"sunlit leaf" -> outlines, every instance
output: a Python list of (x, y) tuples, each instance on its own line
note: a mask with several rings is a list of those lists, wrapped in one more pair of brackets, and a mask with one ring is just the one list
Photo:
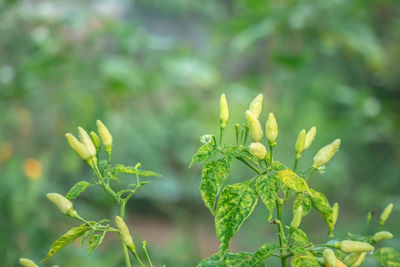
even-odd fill
[(284, 184), (289, 188), (294, 190), (297, 192), (301, 192), (308, 191), (309, 189), (307, 184), (305, 180), (297, 175), (296, 173), (289, 169), (285, 169), (287, 170), (277, 171), (277, 176), (282, 182)]

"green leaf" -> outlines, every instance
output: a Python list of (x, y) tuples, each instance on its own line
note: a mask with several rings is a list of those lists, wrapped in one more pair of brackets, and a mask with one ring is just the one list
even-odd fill
[(293, 256), (293, 257), (291, 260), (291, 265), (294, 267), (306, 267), (304, 266), (311, 267), (320, 267), (319, 263), (316, 257), (309, 253), (305, 255), (296, 254), (298, 255)]
[(92, 254), (95, 249), (101, 244), (105, 236), (106, 232), (105, 230), (102, 234), (96, 234), (91, 237), (88, 244), (88, 255)]
[(308, 238), (305, 232), (298, 228), (290, 227), (291, 238), (296, 242), (299, 243), (303, 243), (301, 244), (307, 245), (309, 242)]
[(312, 204), (315, 209), (320, 213), (328, 225), (329, 229), (329, 233), (332, 234), (333, 228), (334, 230), (333, 215), (333, 210), (329, 203), (325, 195), (312, 189), (310, 189), (310, 195), (312, 199)]
[(218, 159), (220, 160), (211, 161), (206, 163), (203, 168), (201, 179), (200, 190), (202, 198), (207, 208), (214, 214), (214, 208), (217, 197), (221, 190), (223, 185), (227, 179), (229, 175), (230, 170), (230, 166), (228, 162), (224, 159)]
[(303, 208), (302, 215), (303, 217), (307, 215), (310, 211), (311, 209), (311, 205), (312, 205), (310, 196), (307, 195), (303, 193), (299, 193), (301, 194), (298, 194), (293, 204), (293, 209), (292, 207), (293, 213), (294, 213), (299, 206), (302, 206)]
[(279, 246), (276, 244), (269, 244), (267, 243), (262, 246), (255, 252), (253, 256), (249, 262), (250, 266), (254, 266), (254, 264), (258, 263), (262, 263), (265, 259), (271, 256), (275, 251), (279, 249)]
[(263, 202), (266, 206), (270, 213), (268, 220), (270, 221), (272, 217), (276, 202), (277, 193), (279, 192), (279, 181), (277, 177), (273, 175), (260, 175), (256, 180), (256, 190), (258, 195), (259, 195)]
[(205, 161), (216, 154), (218, 151), (214, 145), (210, 143), (206, 144), (205, 144), (200, 147), (197, 152), (193, 157), (191, 163), (190, 162), (189, 168), (194, 164), (196, 163), (200, 163)]
[(228, 248), (231, 239), (238, 230), (242, 224), (253, 211), (257, 202), (257, 196), (255, 191), (251, 187), (251, 181), (248, 181), (231, 185), (224, 188), (219, 199), (216, 212), (215, 219), (216, 230), (217, 236), (221, 242), (224, 249)]
[(384, 267), (400, 267), (400, 252), (392, 248), (388, 247), (383, 247), (385, 248), (381, 248), (375, 252), (372, 256), (373, 257), (380, 262), (380, 264)]
[(84, 225), (86, 224), (83, 224), (78, 227), (71, 228), (70, 230), (57, 240), (53, 243), (45, 259), (44, 259), (40, 262), (43, 262), (47, 260), (51, 257), (61, 249), (68, 244), (72, 242), (80, 236), (84, 234), (91, 227)]
[(289, 188), (295, 190), (296, 192), (300, 192), (309, 191), (308, 185), (307, 184), (305, 180), (297, 175), (296, 173), (289, 169), (285, 169), (287, 170), (277, 171), (277, 176), (282, 182), (284, 184)]
[(80, 245), (83, 246), (84, 242), (88, 239), (95, 233), (95, 229), (91, 228), (87, 231), (81, 236)]
[(273, 161), (273, 162), (271, 166), (272, 170), (279, 171), (287, 169), (287, 167), (285, 165), (278, 161)]
[(85, 181), (81, 181), (77, 183), (69, 190), (69, 191), (66, 197), (68, 198), (66, 199), (74, 199), (76, 198), (88, 188), (91, 184)]
[(261, 262), (254, 263), (251, 263), (251, 259), (253, 258), (253, 254), (251, 253), (244, 252), (236, 253), (226, 252), (225, 254), (221, 255), (219, 253), (215, 254), (209, 258), (205, 259), (198, 264), (197, 267), (253, 267), (265, 267), (265, 264)]
[(139, 176), (148, 177), (161, 177), (162, 175), (152, 171), (149, 171), (138, 169), (133, 166), (125, 166), (122, 164), (118, 164), (114, 166), (113, 171), (114, 172), (126, 173), (133, 174), (139, 174)]

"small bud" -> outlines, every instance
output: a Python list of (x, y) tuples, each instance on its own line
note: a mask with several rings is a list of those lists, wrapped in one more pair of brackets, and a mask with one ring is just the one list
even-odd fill
[(263, 131), (262, 129), (259, 121), (251, 111), (247, 110), (245, 114), (246, 115), (246, 119), (249, 127), (250, 132), (253, 142), (260, 142), (262, 139), (263, 135)]
[(390, 215), (392, 211), (393, 207), (393, 203), (390, 203), (384, 210), (381, 215), (380, 218), (380, 225), (382, 225), (383, 226)]
[(340, 139), (336, 139), (336, 140), (320, 149), (314, 157), (313, 159), (313, 163), (312, 167), (316, 169), (317, 169), (323, 166), (330, 161), (330, 160), (334, 155), (339, 148), (340, 146), (341, 141)]
[(32, 261), (32, 260), (25, 258), (20, 258), (19, 261), (20, 264), (25, 267), (37, 267), (39, 266)]
[(131, 251), (135, 251), (135, 246), (133, 240), (131, 236), (128, 228), (126, 224), (123, 219), (119, 216), (116, 216), (115, 218), (115, 222), (117, 226), (119, 233), (120, 237), (123, 242)]
[(57, 193), (48, 193), (46, 196), (52, 203), (56, 205), (59, 210), (65, 215), (69, 216), (70, 217), (77, 217), (77, 213), (76, 212), (73, 208), (73, 203), (63, 196)]
[(98, 136), (95, 132), (91, 131), (90, 134), (91, 140), (92, 138), (93, 143), (96, 148), (96, 152), (98, 153), (100, 151), (101, 147), (100, 140)]
[(105, 149), (105, 150), (108, 154), (111, 153), (112, 149), (112, 136), (108, 130), (103, 123), (99, 120), (96, 121), (96, 122), (98, 129), (99, 134), (102, 141), (104, 145)]
[(212, 140), (212, 136), (208, 134), (201, 136), (200, 141), (201, 143), (205, 144), (209, 144)]
[(347, 256), (344, 260), (345, 264), (352, 267), (357, 267), (361, 265), (363, 263), (367, 253), (365, 252), (359, 252), (357, 253), (352, 253)]
[(266, 136), (270, 146), (272, 146), (270, 147), (276, 146), (276, 139), (278, 135), (278, 126), (275, 118), (273, 114), (274, 113), (269, 113), (268, 118), (266, 124)]
[(334, 203), (334, 204), (332, 208), (332, 220), (334, 226), (336, 222), (338, 217), (339, 207), (338, 203)]
[(229, 118), (229, 111), (227, 102), (225, 94), (223, 94), (225, 93), (221, 94), (220, 99), (219, 106), (220, 104), (220, 122), (221, 128), (225, 128), (228, 120)]
[(91, 156), (95, 156), (97, 152), (96, 149), (96, 148), (92, 140), (86, 131), (82, 127), (78, 127), (79, 135), (80, 140), (82, 144), (84, 144), (87, 148), (88, 151)]
[(301, 204), (300, 206), (298, 206), (294, 213), (293, 218), (291, 223), (291, 227), (296, 228), (298, 228), (300, 224), (302, 219), (302, 216), (303, 208)]
[(249, 112), (250, 110), (258, 120), (262, 110), (263, 100), (264, 97), (262, 93), (261, 93), (254, 98), (250, 104), (249, 108)]
[(336, 267), (337, 263), (337, 259), (332, 249), (325, 249), (323, 252), (323, 257), (326, 263), (330, 264), (328, 265), (331, 266)]
[(265, 146), (261, 143), (257, 142), (253, 142), (252, 144), (251, 142), (249, 149), (250, 153), (256, 157), (256, 158), (260, 160), (264, 160), (266, 155), (266, 150)]
[(374, 250), (374, 246), (371, 245), (371, 244), (364, 242), (348, 240), (343, 240), (345, 241), (341, 241), (334, 244), (335, 247), (340, 249), (344, 252), (348, 253), (355, 252), (371, 252)]
[(305, 140), (304, 149), (305, 150), (310, 146), (316, 135), (316, 128), (314, 125), (306, 134)]
[(303, 130), (301, 130), (299, 134), (295, 145), (296, 153), (296, 157), (298, 160), (301, 156), (301, 154), (305, 148), (306, 132), (304, 128)]
[(388, 240), (393, 238), (393, 234), (387, 231), (381, 231), (376, 233), (375, 233), (373, 237), (373, 239), (376, 243), (377, 242), (384, 240)]
[(78, 140), (78, 139), (71, 134), (70, 133), (66, 133), (65, 136), (70, 145), (75, 152), (85, 161), (89, 160), (91, 157), (91, 155), (88, 150), (86, 146), (79, 141)]

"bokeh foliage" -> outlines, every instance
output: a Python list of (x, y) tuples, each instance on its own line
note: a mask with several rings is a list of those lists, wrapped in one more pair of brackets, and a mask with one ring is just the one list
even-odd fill
[[(397, 0), (286, 1), (233, 0), (211, 1), (162, 0), (116, 1), (30, 1), (0, 0), (0, 266), (14, 266), (19, 256), (40, 259), (46, 252), (52, 240), (61, 235), (73, 222), (64, 225), (44, 196), (47, 191), (67, 193), (67, 187), (90, 173), (68, 147), (63, 135), (77, 125), (92, 129), (97, 118), (103, 119), (114, 136), (116, 150), (115, 160), (132, 164), (140, 160), (143, 166), (164, 174), (164, 179), (150, 185), (128, 213), (134, 224), (150, 225), (152, 228), (137, 229), (149, 241), (154, 260), (173, 266), (191, 266), (218, 249), (211, 216), (203, 205), (198, 189), (200, 168), (187, 169), (200, 135), (217, 130), (213, 128), (218, 120), (218, 93), (226, 92), (230, 106), (235, 106), (230, 117), (244, 121), (244, 111), (252, 98), (261, 91), (265, 94), (264, 118), (269, 110), (275, 112), (280, 127), (277, 155), (289, 164), (293, 164), (295, 136), (302, 128), (319, 127), (315, 142), (299, 166), (306, 169), (318, 148), (339, 136), (344, 144), (325, 174), (312, 182), (341, 206), (337, 230), (343, 234), (358, 229), (369, 208), (381, 210), (389, 202), (395, 202), (395, 210), (387, 228), (396, 229), (396, 222), (400, 222), (400, 3)], [(89, 258), (79, 247), (67, 249), (54, 259), (61, 266), (117, 266), (122, 260), (114, 240)], [(262, 212), (246, 223), (233, 241), (237, 248), (252, 251), (264, 242), (262, 237), (274, 234)], [(111, 209), (111, 198), (84, 199), (76, 207), (89, 216), (118, 212)], [(320, 229), (317, 219), (304, 220), (317, 241)], [(391, 245), (398, 248), (400, 231)], [(232, 171), (238, 177), (242, 174), (234, 166)], [(233, 125), (228, 124), (233, 142)], [(293, 140), (293, 143), (279, 143), (279, 140)]]

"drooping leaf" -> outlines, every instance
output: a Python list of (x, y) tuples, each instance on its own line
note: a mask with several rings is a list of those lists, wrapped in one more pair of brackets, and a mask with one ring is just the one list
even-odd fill
[(297, 192), (305, 192), (309, 191), (308, 185), (307, 184), (305, 180), (297, 175), (296, 173), (289, 169), (285, 169), (287, 170), (277, 171), (277, 176), (282, 182), (285, 185), (289, 188), (294, 190)]
[(209, 258), (205, 259), (198, 264), (197, 267), (253, 267), (265, 267), (265, 264), (261, 262), (254, 263), (250, 262), (254, 255), (251, 253), (244, 252), (236, 253), (232, 253), (228, 251), (221, 255), (218, 253), (213, 255)]
[(262, 246), (255, 252), (253, 256), (249, 262), (250, 266), (254, 266), (254, 264), (261, 263), (266, 259), (270, 257), (275, 251), (279, 249), (279, 246), (276, 244), (271, 244), (267, 243)]
[(393, 248), (387, 247), (383, 247), (385, 248), (381, 248), (375, 252), (372, 256), (373, 257), (377, 260), (378, 260), (380, 264), (384, 267), (400, 267), (400, 252)]
[(138, 169), (133, 166), (126, 166), (122, 164), (118, 164), (113, 167), (113, 171), (116, 172), (134, 174), (139, 174), (139, 176), (148, 177), (161, 177), (162, 175), (152, 171), (150, 171)]
[(293, 256), (291, 260), (291, 265), (294, 267), (320, 267), (319, 263), (316, 257), (309, 253), (308, 253), (304, 255), (302, 255), (298, 254)]
[(198, 149), (197, 153), (193, 156), (193, 157), (191, 162), (189, 166), (189, 169), (193, 164), (197, 163), (200, 163), (205, 161), (216, 154), (218, 151), (215, 145), (211, 144), (212, 143), (208, 143), (203, 145)]
[(80, 226), (72, 228), (66, 233), (53, 243), (45, 259), (44, 259), (40, 262), (43, 262), (47, 260), (51, 257), (61, 249), (68, 244), (72, 242), (79, 237), (85, 233), (90, 227), (85, 225), (85, 224), (80, 225)]
[(302, 214), (303, 217), (307, 215), (310, 212), (312, 203), (311, 204), (311, 199), (309, 195), (303, 193), (299, 193), (301, 194), (298, 194), (293, 204), (293, 214), (299, 206), (301, 206), (303, 207)]
[(204, 165), (201, 178), (200, 190), (202, 198), (206, 206), (210, 210), (213, 215), (214, 213), (214, 208), (217, 197), (221, 190), (223, 185), (227, 179), (229, 175), (230, 167), (229, 163), (224, 159), (221, 159), (208, 162)]
[(69, 191), (66, 197), (68, 198), (66, 199), (74, 199), (76, 198), (88, 188), (91, 184), (85, 181), (81, 181), (77, 183), (69, 190)]
[(258, 195), (259, 195), (263, 202), (266, 206), (270, 213), (268, 220), (271, 220), (274, 209), (276, 204), (276, 200), (277, 194), (279, 191), (279, 181), (276, 176), (272, 175), (260, 175), (256, 180), (256, 190)]
[(106, 232), (105, 230), (102, 234), (96, 234), (91, 237), (88, 244), (88, 255), (90, 255), (102, 242), (105, 236)]
[(257, 201), (257, 196), (255, 191), (251, 187), (250, 181), (230, 185), (224, 188), (219, 199), (216, 212), (215, 218), (216, 232), (218, 237), (222, 244), (223, 248), (227, 249), (231, 239), (238, 230), (243, 222), (245, 221), (255, 208)]
[(96, 231), (92, 228), (91, 228), (88, 230), (81, 236), (80, 245), (83, 246), (84, 242), (90, 238), (95, 232)]
[(329, 203), (325, 195), (312, 189), (310, 189), (310, 195), (312, 200), (312, 204), (315, 209), (320, 213), (328, 225), (329, 229), (329, 233), (332, 234), (333, 228), (334, 230), (333, 215), (333, 210)]

